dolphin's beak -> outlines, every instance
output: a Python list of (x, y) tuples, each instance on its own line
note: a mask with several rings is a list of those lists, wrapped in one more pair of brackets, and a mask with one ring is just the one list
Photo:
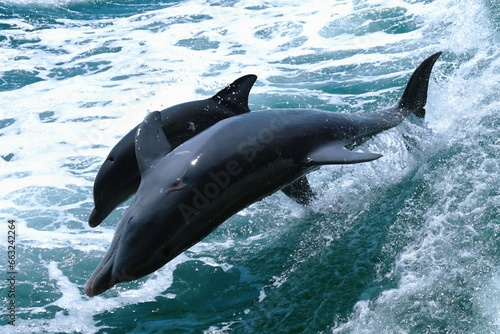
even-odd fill
[[(143, 253), (136, 248), (130, 248), (130, 236), (131, 232), (127, 228), (127, 223), (134, 218), (130, 217), (127, 219), (122, 219), (118, 225), (109, 249), (87, 282), (85, 289), (85, 293), (90, 297), (98, 295), (108, 290), (119, 283), (135, 280), (144, 276), (159, 268), (161, 266), (154, 266), (157, 262), (150, 262), (151, 254), (147, 253)], [(149, 243), (145, 242), (144, 246), (149, 249)], [(140, 242), (134, 244), (140, 248)]]
[(90, 228), (91, 227), (95, 227), (97, 226), (104, 220), (105, 216), (94, 208), (91, 213), (88, 220)]
[(86, 285), (85, 289), (85, 293), (90, 297), (100, 294), (114, 286), (117, 282), (112, 275), (113, 268), (113, 264), (116, 252), (116, 248), (117, 243), (115, 243), (115, 247), (109, 249), (106, 255), (102, 260), (89, 279)]

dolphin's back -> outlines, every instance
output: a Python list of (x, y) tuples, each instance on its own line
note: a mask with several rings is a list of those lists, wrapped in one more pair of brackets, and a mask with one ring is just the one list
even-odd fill
[[(280, 158), (288, 157), (296, 161), (302, 161), (307, 147), (312, 148), (334, 143), (342, 148), (364, 137), (373, 135), (399, 124), (403, 119), (397, 111), (387, 112), (388, 115), (397, 115), (389, 120), (387, 116), (385, 120), (380, 121), (377, 114), (363, 115), (327, 112), (313, 109), (266, 109), (222, 120), (216, 124), (177, 148), (173, 153), (188, 151), (196, 156), (201, 155), (217, 156), (217, 161), (228, 152), (233, 152), (234, 155), (241, 155), (252, 158), (262, 151), (279, 151)], [(206, 143), (218, 143), (218, 145), (210, 145)], [(234, 158), (228, 155), (227, 159)]]

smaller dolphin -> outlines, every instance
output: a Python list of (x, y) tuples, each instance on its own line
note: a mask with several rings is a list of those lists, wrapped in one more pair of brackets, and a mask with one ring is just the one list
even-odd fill
[(424, 61), (413, 73), (400, 101), (395, 107), (369, 114), (341, 114), (308, 109), (281, 109), (257, 111), (225, 119), (173, 149), (162, 130), (160, 114), (156, 112), (149, 114), (137, 130), (135, 148), (141, 177), (141, 181), (136, 196), (120, 221), (109, 249), (87, 283), (85, 291), (88, 296), (95, 296), (107, 290), (118, 283), (137, 279), (153, 272), (205, 237), (231, 216), (249, 205), (298, 180), (322, 165), (335, 164), (352, 164), (372, 161), (381, 158), (380, 154), (365, 152), (355, 152), (348, 149), (360, 144), (372, 136), (396, 126), (412, 113), (420, 117), (424, 117), (429, 79), (434, 64), (441, 53), (437, 53)]
[[(249, 112), (248, 103), (249, 93), (257, 78), (255, 75), (244, 75), (208, 99), (188, 102), (170, 107), (161, 111), (161, 119), (162, 129), (173, 148), (221, 120), (229, 117)], [(96, 228), (109, 214), (114, 208), (134, 194), (139, 186), (140, 180), (140, 175), (135, 152), (135, 144), (134, 140), (138, 126), (136, 126), (114, 146), (101, 166), (95, 178), (93, 190), (95, 206), (89, 217), (89, 225)]]
[[(161, 118), (162, 130), (173, 148), (223, 119), (249, 112), (248, 103), (249, 93), (257, 78), (255, 75), (244, 75), (208, 99), (188, 102), (170, 107), (161, 111)], [(140, 175), (136, 157), (134, 140), (138, 126), (136, 126), (114, 146), (101, 166), (95, 178), (93, 190), (95, 206), (89, 217), (89, 226), (94, 227), (99, 225), (109, 214), (114, 208), (134, 194), (139, 186), (140, 180)], [(314, 196), (307, 179), (303, 178), (296, 183), (284, 189), (283, 192), (300, 204), (307, 204)]]

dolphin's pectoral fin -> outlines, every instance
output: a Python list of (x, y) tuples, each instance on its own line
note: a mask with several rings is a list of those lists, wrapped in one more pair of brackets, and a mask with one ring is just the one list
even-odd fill
[(282, 189), (282, 192), (286, 195), (291, 198), (298, 203), (304, 205), (308, 205), (315, 197), (314, 193), (310, 185), (306, 176), (304, 176)]
[(138, 127), (135, 138), (135, 150), (137, 161), (141, 175), (147, 170), (148, 170), (153, 166), (155, 161), (163, 157), (172, 150), (172, 148), (163, 131), (161, 125), (161, 116), (160, 112), (156, 111), (148, 114), (142, 123)]
[(303, 164), (310, 165), (318, 165), (341, 164), (352, 164), (372, 161), (382, 157), (382, 155), (368, 152), (354, 152), (349, 150), (344, 147), (344, 143), (336, 143), (332, 144), (328, 144), (320, 147), (310, 152), (302, 162)]

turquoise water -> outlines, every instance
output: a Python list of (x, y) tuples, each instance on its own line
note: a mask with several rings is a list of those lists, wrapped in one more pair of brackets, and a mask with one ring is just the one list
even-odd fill
[[(500, 3), (496, 0), (383, 0), (295, 1), (210, 0), (166, 1), (0, 0), (0, 51), (3, 65), (0, 72), (0, 217), (3, 279), (0, 292), (1, 333), (485, 333), (500, 333), (500, 136)], [(87, 221), (92, 205), (92, 187), (95, 174), (111, 147), (149, 112), (187, 101), (208, 97), (243, 74), (255, 73), (259, 78), (250, 96), (251, 110), (275, 107), (310, 107), (336, 112), (367, 112), (396, 104), (411, 73), (424, 58), (438, 51), (444, 51), (432, 74), (425, 126), (408, 122), (367, 142), (362, 148), (385, 155), (375, 162), (350, 166), (324, 167), (308, 177), (319, 197), (305, 209), (278, 192), (232, 217), (202, 241), (153, 274), (138, 281), (119, 285), (99, 297), (86, 298), (83, 286), (109, 246), (116, 225), (128, 204), (121, 206), (98, 228), (88, 228)], [(15, 298), (9, 297), (8, 220), (16, 220)], [(9, 325), (9, 302), (15, 301), (15, 326)]]

